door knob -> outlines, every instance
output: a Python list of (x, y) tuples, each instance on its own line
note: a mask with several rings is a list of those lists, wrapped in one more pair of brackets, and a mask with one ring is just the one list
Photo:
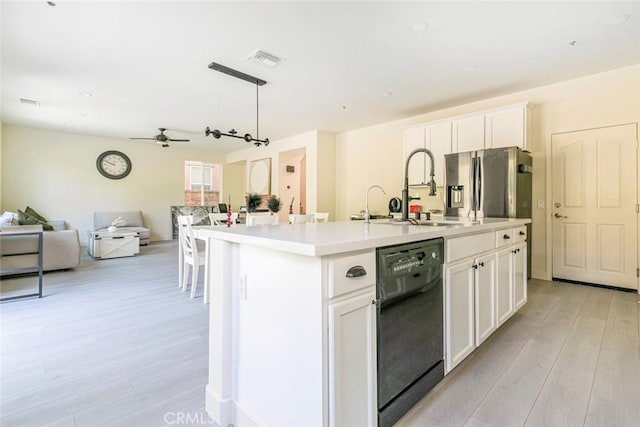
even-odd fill
[(554, 216), (556, 218), (569, 218), (566, 216), (560, 215), (559, 213), (555, 213)]

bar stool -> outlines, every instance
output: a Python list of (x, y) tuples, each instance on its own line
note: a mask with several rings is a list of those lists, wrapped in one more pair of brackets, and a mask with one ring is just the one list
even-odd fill
[(192, 270), (191, 277), (191, 291), (190, 298), (194, 299), (196, 290), (200, 266), (204, 265), (204, 303), (208, 303), (208, 267), (206, 261), (206, 252), (201, 254), (198, 248), (192, 227), (193, 223), (193, 215), (186, 216), (177, 216), (179, 228), (179, 236), (182, 249), (183, 259), (182, 291), (185, 292), (187, 288), (187, 280), (189, 273), (189, 265)]

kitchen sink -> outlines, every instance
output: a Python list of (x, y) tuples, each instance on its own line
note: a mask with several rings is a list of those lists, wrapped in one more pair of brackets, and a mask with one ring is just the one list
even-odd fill
[(405, 221), (397, 220), (393, 220), (388, 222), (378, 222), (378, 224), (406, 225), (412, 225), (434, 227), (444, 227), (448, 226), (461, 225), (465, 224), (464, 222), (447, 220), (413, 220)]

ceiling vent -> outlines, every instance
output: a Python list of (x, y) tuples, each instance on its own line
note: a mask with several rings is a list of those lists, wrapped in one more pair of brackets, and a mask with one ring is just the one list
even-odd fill
[(263, 65), (268, 67), (273, 68), (281, 63), (284, 60), (272, 54), (266, 52), (260, 49), (256, 49), (256, 50), (249, 54), (246, 59), (251, 62)]
[(25, 98), (20, 98), (20, 102), (23, 104), (31, 105), (32, 106), (38, 107), (40, 106), (40, 102), (38, 101)]

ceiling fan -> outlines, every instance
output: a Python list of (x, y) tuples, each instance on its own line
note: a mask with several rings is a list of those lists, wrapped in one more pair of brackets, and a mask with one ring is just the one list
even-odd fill
[(158, 128), (160, 133), (150, 138), (128, 138), (134, 140), (150, 140), (154, 141), (159, 145), (165, 148), (169, 146), (169, 142), (189, 142), (189, 139), (175, 139), (167, 137), (164, 133), (167, 129), (165, 128)]

